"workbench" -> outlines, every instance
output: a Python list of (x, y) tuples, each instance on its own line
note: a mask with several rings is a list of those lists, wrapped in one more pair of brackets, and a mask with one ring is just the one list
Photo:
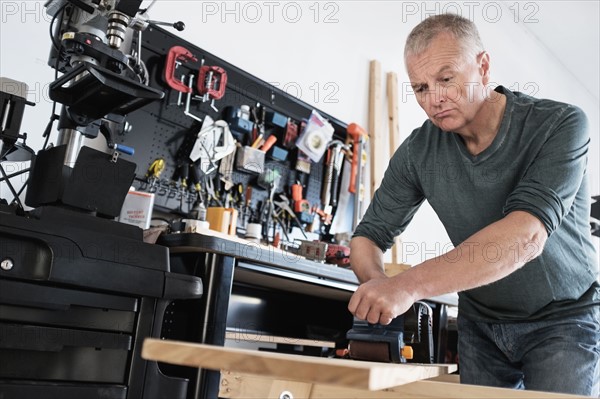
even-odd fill
[[(232, 346), (281, 352), (298, 355), (324, 356), (335, 349), (335, 343), (344, 339), (346, 331), (352, 327), (352, 316), (347, 309), (348, 302), (359, 282), (351, 270), (308, 260), (294, 254), (209, 230), (204, 230), (196, 233), (173, 234), (161, 236), (159, 244), (169, 247), (171, 271), (201, 277), (205, 287), (203, 299), (190, 301), (175, 301), (166, 311), (162, 339), (231, 347)], [(204, 369), (199, 371), (161, 364), (164, 373), (190, 379), (190, 385), (195, 392), (194, 398), (216, 397), (221, 383), (220, 372)], [(436, 348), (436, 362), (445, 355), (444, 336), (444, 313), (447, 305), (456, 306), (458, 301), (454, 295), (432, 298), (428, 301), (434, 309), (434, 320)]]

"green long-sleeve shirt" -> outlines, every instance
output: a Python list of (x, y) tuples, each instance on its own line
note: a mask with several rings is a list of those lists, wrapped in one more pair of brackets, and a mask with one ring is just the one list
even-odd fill
[[(532, 319), (560, 314), (593, 302), (600, 303), (600, 289), (597, 284), (598, 265), (590, 231), (590, 210), (591, 196), (586, 172), (588, 147), (590, 142), (585, 114), (578, 107), (554, 101), (534, 98), (499, 86), (496, 90), (507, 97), (506, 109), (498, 133), (489, 147), (476, 156), (471, 155), (458, 134), (442, 131), (428, 120), (405, 140), (391, 159), (381, 184), (354, 235), (369, 238), (384, 251), (390, 248), (394, 237), (404, 230), (423, 201), (427, 199), (443, 224), (454, 246), (464, 242), (468, 251), (481, 251), (490, 263), (499, 258), (499, 246), (489, 245), (485, 247), (464, 241), (484, 227), (517, 210), (529, 212), (543, 221), (549, 235), (542, 254), (505, 278), (491, 284), (459, 293), (459, 310), (464, 316), (476, 320), (509, 320)], [(525, 258), (530, 254), (515, 244), (510, 256)], [(460, 257), (468, 257), (469, 253), (461, 253)]]

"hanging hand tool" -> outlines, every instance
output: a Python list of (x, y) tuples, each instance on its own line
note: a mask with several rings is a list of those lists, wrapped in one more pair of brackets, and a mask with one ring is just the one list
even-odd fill
[(204, 177), (205, 181), (204, 185), (206, 189), (207, 198), (206, 203), (210, 208), (211, 205), (211, 201), (214, 201), (219, 207), (223, 207), (223, 205), (218, 196), (214, 188), (213, 180), (206, 175)]
[(273, 218), (280, 226), (283, 233), (285, 237), (286, 241), (290, 241), (287, 233), (288, 229), (286, 225), (283, 222), (281, 213), (283, 213), (283, 211), (279, 211), (281, 212), (274, 212), (273, 217)]
[(259, 150), (266, 153), (275, 143), (277, 141), (277, 137), (274, 135), (272, 133), (260, 147)]
[(298, 182), (292, 185), (291, 188), (294, 212), (299, 213), (310, 212), (310, 204), (307, 200), (303, 198), (303, 188), (302, 183)]
[(203, 103), (211, 99), (211, 106), (217, 113), (218, 111), (214, 104), (215, 100), (219, 100), (224, 96), (227, 83), (227, 73), (223, 68), (215, 66), (208, 66), (204, 65), (200, 67), (198, 83), (198, 91), (202, 97)]
[(189, 61), (194, 62), (198, 61), (190, 51), (181, 46), (174, 46), (169, 50), (166, 61), (164, 77), (167, 84), (173, 89), (183, 93), (192, 93), (192, 88), (185, 85), (181, 80), (177, 80), (174, 76), (175, 70), (180, 63)]
[(272, 182), (270, 185), (268, 199), (263, 204), (263, 208), (261, 213), (262, 219), (262, 226), (263, 238), (266, 243), (269, 243), (269, 227), (272, 221), (274, 214), (274, 204), (273, 199), (277, 186), (276, 182)]
[[(199, 122), (202, 122), (202, 118), (199, 117), (191, 113), (191, 111), (190, 111), (193, 87), (194, 75), (190, 74), (188, 78), (188, 86), (189, 90), (186, 95), (186, 99), (185, 103), (184, 114)], [(182, 76), (182, 82), (184, 81), (185, 77), (186, 76)]]
[(348, 135), (352, 138), (353, 145), (352, 150), (352, 165), (349, 188), (348, 189), (351, 193), (355, 193), (358, 186), (357, 181), (358, 179), (360, 184), (360, 165), (364, 144), (368, 139), (368, 135), (366, 131), (356, 123), (352, 123), (348, 125), (347, 130)]
[(283, 194), (278, 195), (280, 196), (281, 201), (276, 201), (275, 204), (276, 205), (287, 212), (292, 218), (296, 223), (298, 227), (299, 227), (304, 238), (308, 238), (301, 223), (294, 211), (290, 206), (289, 203), (289, 199)]
[(215, 66), (207, 66), (205, 65), (200, 68), (200, 73), (198, 83), (198, 90), (201, 95), (204, 96), (204, 101), (208, 101), (208, 99), (217, 100), (221, 99), (224, 95), (227, 82), (227, 73), (223, 68)]
[(198, 190), (196, 200), (190, 212), (190, 217), (197, 220), (204, 221), (206, 220), (206, 216), (207, 210), (202, 199), (202, 197), (199, 191)]
[(354, 122), (347, 126), (347, 133), (353, 140), (351, 173), (348, 191), (354, 194), (353, 230), (356, 228), (360, 220), (362, 211), (362, 203), (364, 195), (363, 189), (364, 174), (362, 170), (364, 162), (363, 158), (364, 148), (368, 139), (368, 135), (364, 129)]
[(248, 185), (246, 188), (245, 199), (245, 204), (246, 208), (250, 208), (251, 206), (252, 194), (253, 190), (252, 186)]
[(156, 179), (160, 178), (160, 176), (166, 165), (166, 161), (162, 158), (157, 158), (152, 162), (147, 171), (145, 175), (147, 179), (148, 178)]
[[(253, 214), (251, 207), (252, 192), (252, 188), (249, 184), (246, 188), (245, 195), (241, 193), (242, 202), (240, 205), (242, 210), (241, 215), (242, 213), (241, 221), (242, 219), (242, 227), (246, 229), (248, 223), (252, 218)], [(240, 182), (238, 185), (238, 189), (243, 191), (243, 187)]]
[(329, 155), (327, 161), (327, 165), (322, 194), (322, 198), (323, 206), (326, 207), (330, 205), (333, 207), (337, 205), (339, 180), (341, 175), (341, 171), (343, 160), (343, 154), (342, 150), (347, 150), (350, 148), (338, 140), (334, 140), (328, 145), (329, 149)]
[(244, 202), (243, 193), (244, 195), (243, 183), (238, 183), (234, 184), (231, 190), (233, 207), (238, 210), (238, 213), (242, 222), (242, 227), (246, 228), (243, 222), (245, 218)]
[[(264, 107), (263, 108), (258, 102), (257, 105), (251, 109), (251, 113), (254, 120), (255, 125), (255, 129), (253, 129), (251, 140), (251, 143), (254, 144), (258, 138), (263, 139), (265, 132), (265, 123), (266, 111)], [(259, 118), (257, 110), (258, 108), (262, 109), (261, 117)]]
[(198, 165), (195, 163), (193, 163), (189, 165), (189, 178), (190, 186), (194, 187), (195, 191), (198, 192), (201, 187), (200, 184), (200, 177), (198, 169)]
[(229, 190), (235, 185), (232, 174), (234, 169), (234, 165), (235, 157), (237, 150), (237, 145), (233, 145), (233, 151), (223, 158), (221, 160), (218, 171), (221, 180), (225, 185), (225, 190)]
[(288, 149), (293, 149), (298, 136), (298, 126), (295, 122), (290, 119), (288, 119), (285, 133), (282, 146)]
[[(200, 158), (200, 168), (204, 174), (209, 174), (217, 169), (217, 162), (235, 151), (236, 148), (234, 138), (229, 130), (229, 126), (226, 121), (220, 120), (214, 121), (207, 114), (201, 129), (197, 134), (196, 140), (188, 158), (193, 162), (197, 162)], [(221, 140), (222, 136), (223, 146), (217, 145)]]
[(303, 193), (303, 188), (301, 183), (298, 180), (298, 182), (292, 185), (291, 188), (292, 200), (295, 202), (302, 200), (303, 196), (302, 191)]
[(254, 149), (258, 149), (264, 142), (263, 135), (261, 132), (251, 145), (250, 147)]

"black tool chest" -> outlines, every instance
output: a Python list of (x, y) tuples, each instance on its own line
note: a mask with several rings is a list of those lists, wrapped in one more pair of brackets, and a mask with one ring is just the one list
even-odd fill
[(171, 273), (167, 248), (142, 242), (142, 229), (56, 208), (40, 209), (28, 216), (15, 214), (11, 207), (0, 205), (0, 256), (2, 260), (0, 277), (0, 399), (49, 398), (158, 398), (187, 391), (188, 380), (162, 375), (156, 362), (146, 362), (139, 356), (145, 337), (159, 337), (166, 307), (172, 300), (182, 298), (193, 299), (202, 297), (202, 282), (200, 277)]

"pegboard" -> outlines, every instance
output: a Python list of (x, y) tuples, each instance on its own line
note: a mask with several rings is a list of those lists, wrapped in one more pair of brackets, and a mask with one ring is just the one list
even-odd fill
[[(116, 141), (135, 148), (135, 155), (131, 157), (137, 165), (135, 186), (142, 189), (149, 189), (144, 179), (149, 166), (159, 157), (166, 161), (159, 186), (152, 189), (156, 193), (155, 206), (162, 210), (184, 214), (189, 211), (197, 196), (193, 188), (178, 187), (175, 181), (170, 181), (175, 174), (177, 154), (191, 128), (199, 129), (199, 122), (184, 114), (184, 105), (178, 105), (180, 97), (185, 103), (185, 94), (181, 95), (179, 91), (171, 89), (165, 81), (164, 74), (168, 51), (174, 46), (183, 46), (196, 57), (197, 61), (183, 63), (176, 68), (175, 76), (194, 74), (198, 76), (201, 65), (219, 66), (227, 72), (227, 83), (225, 95), (214, 103), (218, 111), (211, 108), (210, 102), (192, 101), (189, 111), (201, 119), (208, 115), (215, 120), (223, 119), (223, 113), (227, 107), (238, 107), (243, 104), (253, 107), (260, 104), (268, 110), (281, 114), (298, 124), (309, 117), (313, 109), (329, 121), (334, 128), (334, 138), (344, 140), (346, 135), (346, 124), (233, 65), (161, 28), (151, 25), (142, 35), (142, 56), (150, 76), (150, 85), (163, 91), (165, 95), (162, 101), (153, 103), (128, 115), (127, 120), (131, 127), (123, 130), (116, 136)], [(297, 150), (291, 150), (286, 161), (266, 160), (265, 168), (277, 169), (282, 177), (276, 192), (284, 193), (290, 198), (290, 186), (298, 181), (304, 185), (304, 197), (312, 204), (322, 208), (321, 191), (324, 174), (324, 156), (319, 163), (312, 162), (310, 174), (298, 173), (294, 167)], [(234, 169), (231, 174), (233, 182), (253, 186), (252, 207), (263, 201), (268, 194), (266, 190), (256, 184), (257, 175)], [(214, 180), (216, 173), (212, 173), (207, 177)], [(134, 49), (138, 45), (134, 40)]]

